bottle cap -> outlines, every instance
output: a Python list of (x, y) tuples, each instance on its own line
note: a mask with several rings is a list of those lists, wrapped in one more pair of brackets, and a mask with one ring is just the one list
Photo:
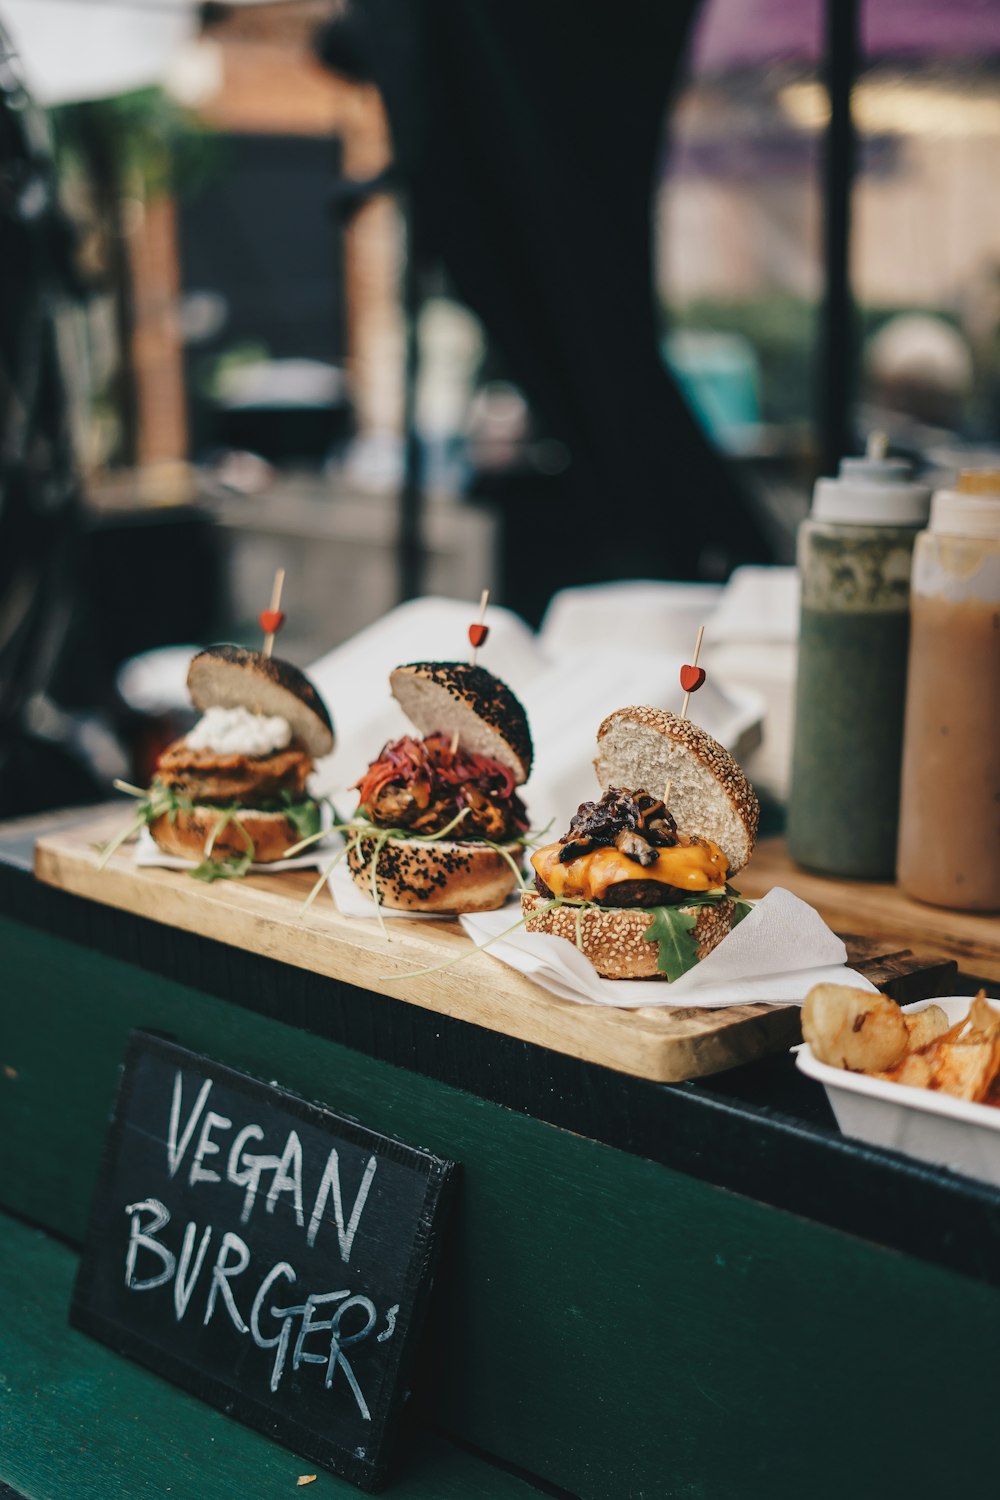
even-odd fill
[(911, 467), (906, 460), (886, 457), (887, 441), (884, 433), (870, 433), (865, 456), (842, 459), (837, 478), (821, 478), (816, 483), (811, 514), (813, 518), (844, 524), (900, 526), (907, 525), (918, 527), (926, 525), (930, 502), (930, 488), (911, 480)]
[[(1000, 540), (1000, 472), (961, 474), (958, 489), (937, 491), (932, 499), (929, 531), (934, 533), (959, 537), (975, 537)], [(968, 477), (976, 482), (969, 490), (964, 487)]]

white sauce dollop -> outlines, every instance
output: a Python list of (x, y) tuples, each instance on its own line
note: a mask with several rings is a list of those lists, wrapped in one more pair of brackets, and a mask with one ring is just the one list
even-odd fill
[(189, 749), (207, 750), (223, 754), (241, 754), (251, 756), (264, 756), (288, 746), (292, 737), (290, 725), (284, 717), (255, 714), (243, 707), (228, 708), (212, 705), (185, 738)]

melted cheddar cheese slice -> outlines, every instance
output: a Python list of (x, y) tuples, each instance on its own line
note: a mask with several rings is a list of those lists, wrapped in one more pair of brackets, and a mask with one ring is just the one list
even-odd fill
[(700, 892), (725, 886), (728, 868), (726, 857), (713, 842), (700, 839), (694, 842), (682, 836), (676, 847), (659, 849), (656, 863), (645, 867), (612, 847), (599, 847), (564, 864), (559, 859), (562, 847), (558, 842), (541, 848), (531, 857), (531, 864), (553, 895), (600, 902), (612, 885), (631, 880), (655, 880), (681, 889)]

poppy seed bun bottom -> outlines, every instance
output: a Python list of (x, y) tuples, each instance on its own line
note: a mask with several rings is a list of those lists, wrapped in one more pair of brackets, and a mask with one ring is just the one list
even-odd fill
[[(389, 838), (380, 847), (374, 872), (379, 904), (390, 910), (454, 914), (494, 910), (502, 906), (518, 883), (511, 863), (492, 847), (481, 843), (440, 840), (422, 843), (406, 838)], [(347, 864), (355, 883), (367, 896), (372, 897), (372, 864), (380, 837), (366, 834), (348, 847)], [(517, 864), (524, 853), (519, 843), (503, 846)]]
[[(538, 894), (526, 892), (521, 895), (522, 914), (529, 918), (525, 929), (564, 938), (576, 946), (579, 932), (581, 950), (601, 976), (612, 979), (658, 979), (669, 982), (657, 967), (658, 945), (645, 940), (644, 935), (655, 915), (650, 909), (561, 906), (546, 910), (547, 899)], [(697, 958), (702, 959), (726, 937), (731, 929), (734, 903), (728, 899), (688, 910), (697, 918), (692, 934), (697, 944)]]
[(216, 807), (206, 804), (196, 804), (189, 810), (179, 810), (173, 822), (166, 813), (149, 824), (149, 831), (157, 845), (167, 853), (199, 863), (206, 859), (206, 846), (220, 820), (226, 818), (226, 824), (217, 834), (210, 858), (217, 862), (235, 858), (243, 858), (250, 852), (247, 839), (253, 843), (253, 863), (270, 863), (278, 860), (302, 838), (295, 826), (283, 813), (244, 809), (231, 818)]

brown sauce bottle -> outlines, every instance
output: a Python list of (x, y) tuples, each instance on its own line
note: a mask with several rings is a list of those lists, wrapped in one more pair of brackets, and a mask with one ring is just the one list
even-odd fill
[(956, 489), (934, 495), (929, 529), (918, 539), (913, 566), (911, 627), (897, 869), (899, 883), (909, 895), (933, 905), (973, 911), (1000, 911), (1000, 471), (963, 474)]

